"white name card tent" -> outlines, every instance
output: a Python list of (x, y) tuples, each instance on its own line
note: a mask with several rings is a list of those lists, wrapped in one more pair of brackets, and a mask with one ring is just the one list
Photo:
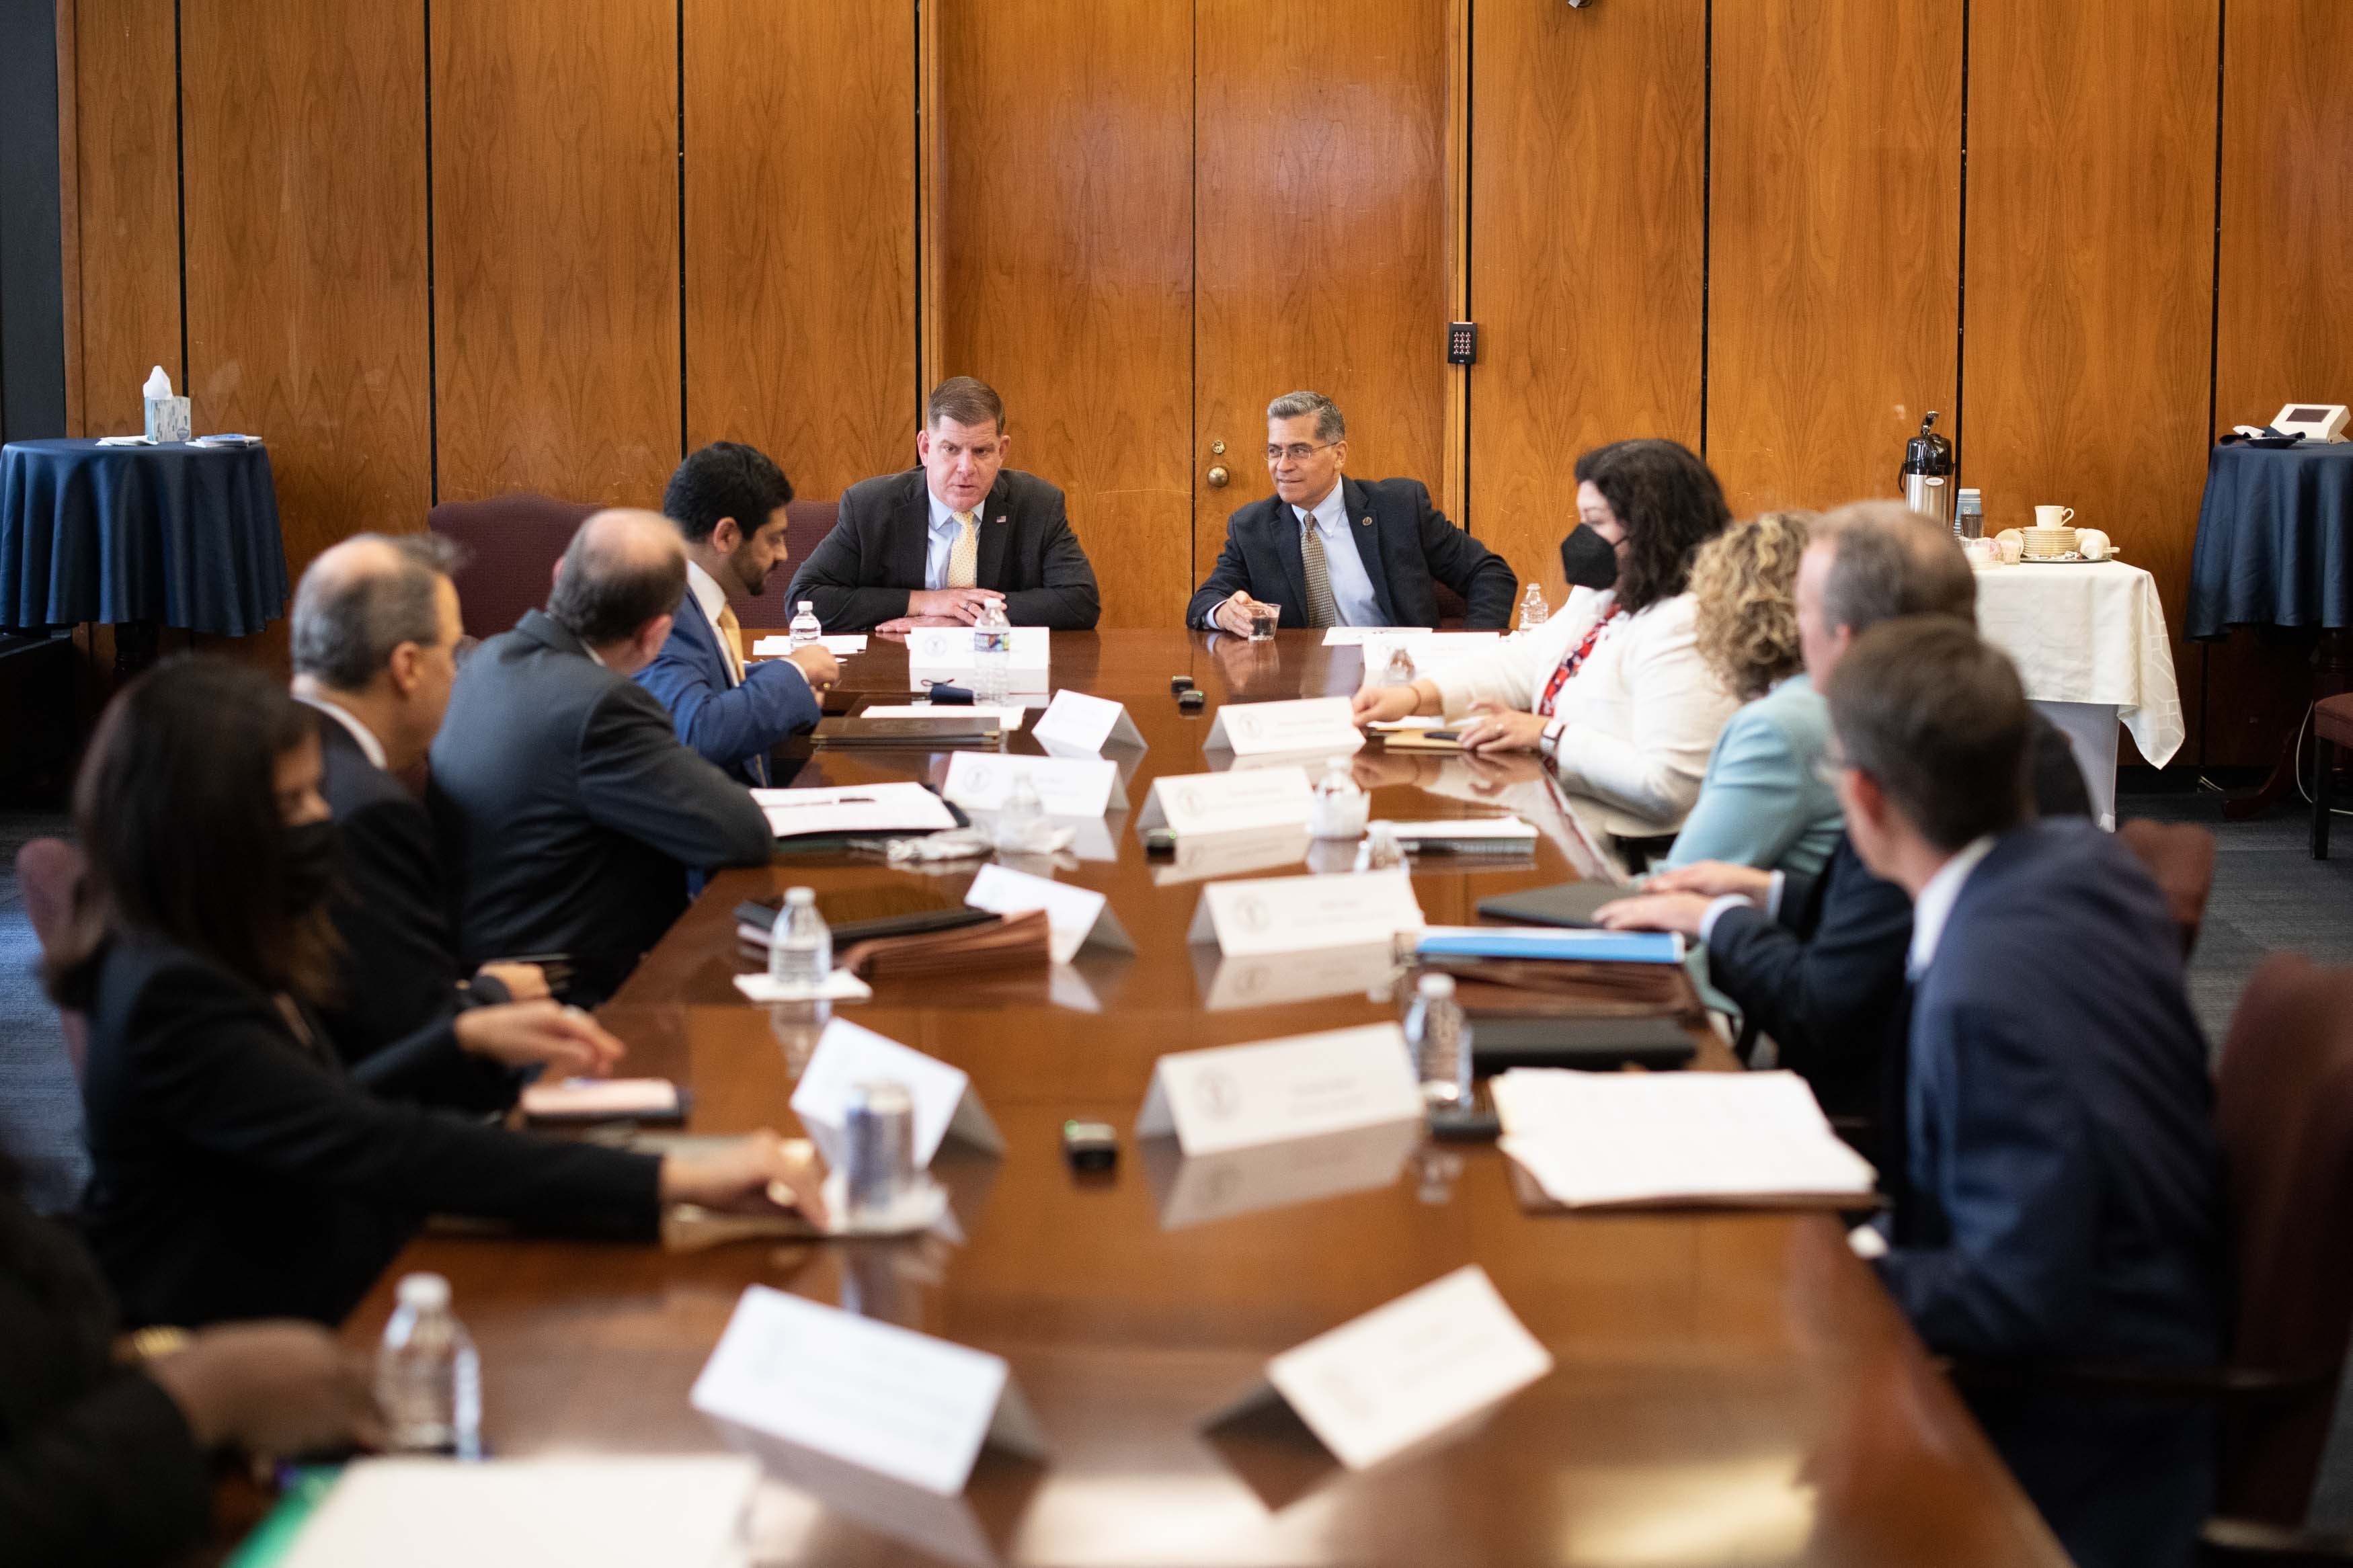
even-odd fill
[(1282, 767), (1235, 773), (1220, 772), (1163, 776), (1155, 780), (1135, 822), (1139, 830), (1164, 826), (1178, 836), (1287, 826), (1304, 829), (1312, 809), (1313, 787), (1304, 767)]
[(1056, 692), (1031, 731), (1048, 748), (1098, 753), (1107, 744), (1147, 750), (1147, 744), (1123, 703), (1066, 688)]
[(993, 811), (1004, 808), (1018, 779), (1027, 775), (1046, 816), (1098, 818), (1113, 808), (1124, 809), (1130, 805), (1115, 762), (1100, 758), (1056, 758), (1007, 753), (959, 752), (952, 755), (942, 792), (946, 799), (968, 809)]
[(1187, 940), (1196, 944), (1214, 942), (1229, 958), (1385, 943), (1400, 931), (1419, 931), (1425, 923), (1408, 870), (1399, 868), (1377, 872), (1270, 878), (1208, 883), (1202, 889)]
[(1042, 909), (1049, 916), (1050, 957), (1056, 964), (1068, 964), (1082, 946), (1092, 945), (1113, 952), (1134, 953), (1135, 945), (1110, 908), (1105, 894), (990, 863), (983, 866), (968, 889), (965, 901), (969, 906), (1009, 916)]
[(895, 1080), (906, 1089), (913, 1102), (915, 1164), (927, 1167), (944, 1140), (952, 1135), (988, 1153), (1003, 1153), (1004, 1141), (964, 1071), (842, 1018), (829, 1020), (789, 1103), (832, 1167), (844, 1164), (843, 1130), (849, 1096), (856, 1084), (881, 1079)]
[(1203, 742), (1204, 750), (1230, 752), (1236, 758), (1304, 753), (1349, 754), (1363, 747), (1363, 737), (1352, 718), (1352, 702), (1345, 697), (1222, 704)]
[[(969, 626), (914, 628), (907, 633), (907, 658), (910, 669), (971, 670), (976, 668), (975, 633)], [(1049, 669), (1050, 629), (1044, 627), (1014, 627), (1009, 629), (1008, 668), (1015, 671), (1041, 672)]]
[(1186, 1155), (1198, 1156), (1395, 1122), (1421, 1121), (1423, 1105), (1400, 1026), (1388, 1023), (1160, 1056), (1134, 1130), (1138, 1139), (1174, 1135)]
[[(867, 649), (868, 638), (866, 634), (822, 635), (818, 640), (827, 650), (839, 658), (861, 654)], [(756, 639), (749, 651), (755, 658), (783, 657), (793, 651), (789, 635), (772, 635)]]
[(1306, 859), (1311, 842), (1303, 821), (1235, 831), (1179, 836), (1171, 857), (1155, 860), (1150, 867), (1155, 887), (1237, 877), (1249, 872), (1298, 864)]
[(1047, 1447), (1035, 1420), (1002, 1358), (754, 1284), (747, 1289), (691, 1393), (694, 1409), (720, 1422), (868, 1468), (942, 1497), (961, 1493), (984, 1442), (1031, 1458), (1043, 1458)]
[(1359, 1471), (1450, 1435), (1551, 1373), (1555, 1360), (1512, 1312), (1482, 1267), (1464, 1267), (1270, 1360), (1265, 1383), (1212, 1418), (1213, 1423), (1280, 1396), (1345, 1468)]

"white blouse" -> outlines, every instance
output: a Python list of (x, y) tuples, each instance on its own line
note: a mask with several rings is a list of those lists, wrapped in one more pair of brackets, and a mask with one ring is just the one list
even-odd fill
[[(1553, 751), (1553, 767), (1563, 787), (1611, 802), (1659, 823), (1661, 833), (1673, 832), (1695, 802), (1715, 739), (1739, 704), (1704, 664), (1696, 647), (1694, 596), (1687, 593), (1665, 599), (1604, 629), (1578, 672), (1561, 688), (1553, 711), (1562, 729)], [(1482, 700), (1534, 712), (1555, 669), (1594, 626), (1615, 609), (1615, 593), (1576, 588), (1564, 608), (1540, 629), (1481, 657), (1443, 665), (1430, 674), (1451, 718)]]

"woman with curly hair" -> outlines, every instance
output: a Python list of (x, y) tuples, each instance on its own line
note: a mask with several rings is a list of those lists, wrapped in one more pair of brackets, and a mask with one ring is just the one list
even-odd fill
[(1729, 529), (1699, 551), (1691, 574), (1697, 652), (1725, 687), (1745, 700), (1717, 738), (1696, 802), (1662, 867), (1712, 860), (1802, 873), (1819, 872), (1836, 847), (1843, 821), (1834, 790), (1819, 773), (1830, 731), (1827, 706), (1802, 668), (1793, 588), (1812, 519), (1803, 512), (1767, 512)]
[(1718, 481), (1698, 457), (1672, 440), (1641, 439), (1616, 442), (1584, 453), (1575, 464), (1579, 523), (1562, 542), (1563, 563), (1573, 591), (1562, 611), (1537, 631), (1483, 657), (1450, 664), (1409, 687), (1366, 689), (1355, 700), (1358, 723), (1423, 714), (1469, 715), (1460, 737), (1467, 752), (1537, 751), (1564, 787), (1623, 807), (1670, 833), (1680, 826), (1697, 796), (1707, 755), (1736, 702), (1698, 654), (1689, 580), (1694, 556), (1731, 521)]

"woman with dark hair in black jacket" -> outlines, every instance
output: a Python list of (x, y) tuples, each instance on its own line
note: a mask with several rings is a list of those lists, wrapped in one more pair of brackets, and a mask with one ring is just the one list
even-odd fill
[(326, 903), (335, 863), (334, 826), (319, 792), (320, 746), (311, 716), (260, 674), (219, 658), (173, 660), (125, 688), (101, 721), (76, 788), (75, 819), (88, 864), (72, 931), (49, 970), (53, 995), (89, 1013), (91, 1037), (83, 1092), (93, 1173), (84, 1207), (87, 1234), (132, 1325), (286, 1315), (332, 1324), (348, 1312), (427, 1214), (459, 1213), (575, 1234), (653, 1240), (665, 1201), (757, 1212), (776, 1182), (814, 1205), (818, 1173), (765, 1131), (707, 1154), (653, 1156), (535, 1138), (371, 1096), (350, 1084), (314, 1011), (332, 985), (335, 942)]

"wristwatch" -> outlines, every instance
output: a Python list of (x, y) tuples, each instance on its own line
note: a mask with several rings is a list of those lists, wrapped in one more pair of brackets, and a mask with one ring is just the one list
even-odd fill
[(1556, 763), (1558, 743), (1567, 728), (1567, 721), (1562, 718), (1555, 718), (1546, 724), (1540, 738), (1538, 750), (1541, 756), (1548, 763)]

